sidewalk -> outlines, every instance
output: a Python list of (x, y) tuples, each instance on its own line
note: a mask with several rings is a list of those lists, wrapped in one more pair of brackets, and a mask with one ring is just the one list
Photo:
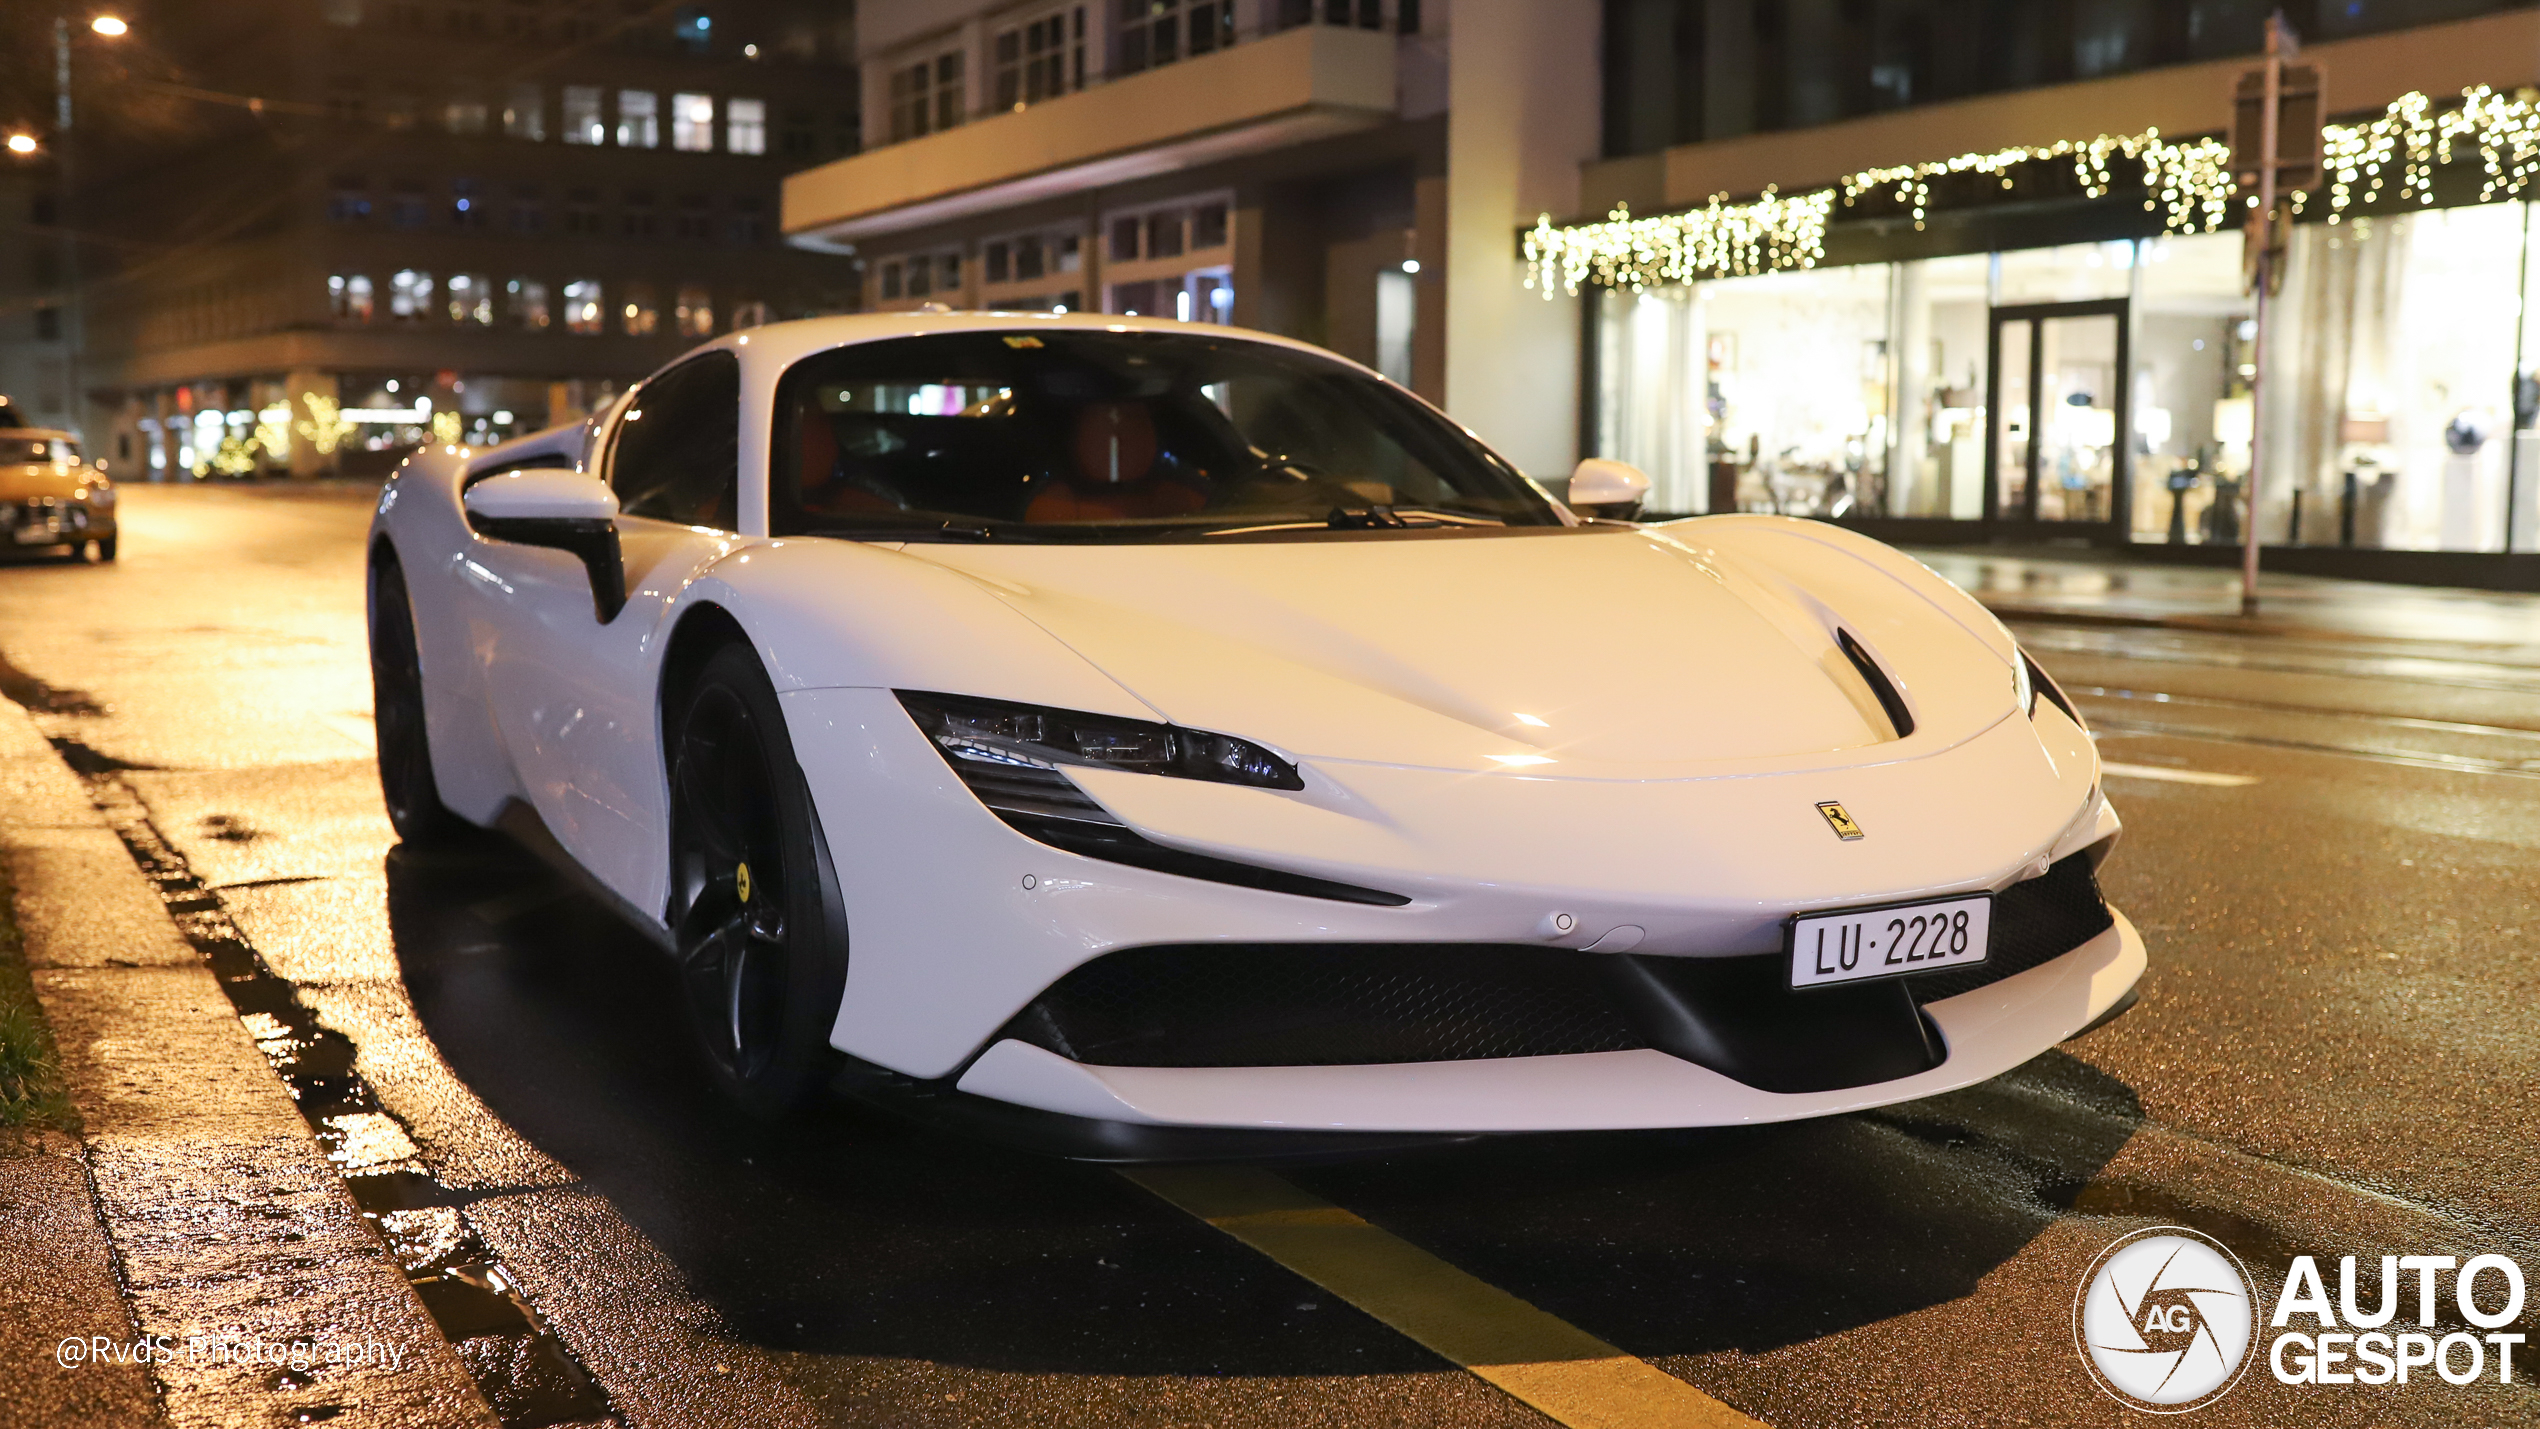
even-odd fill
[(2006, 620), (2173, 628), (2208, 632), (2367, 642), (2426, 642), (2480, 647), (2483, 655), (2540, 664), (2540, 595), (2398, 585), (2261, 572), (2259, 615), (2240, 615), (2239, 570), (2129, 562), (2116, 552), (2007, 553), (1961, 548), (1922, 548), (1909, 553), (1970, 592)]

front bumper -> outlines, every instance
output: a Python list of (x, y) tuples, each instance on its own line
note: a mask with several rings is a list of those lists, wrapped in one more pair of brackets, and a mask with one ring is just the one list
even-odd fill
[(1820, 1092), (1776, 1094), (1656, 1050), (1360, 1066), (1262, 1067), (1110, 1067), (1081, 1064), (1012, 1038), (995, 1043), (957, 1080), (960, 1093), (1092, 1122), (1150, 1127), (1207, 1127), (1327, 1133), (1466, 1134), (1640, 1129), (1757, 1124), (1840, 1114), (1935, 1095), (1996, 1077), (2087, 1028), (2126, 1000), (2148, 965), (2142, 937), (2120, 912), (2107, 931), (2050, 962), (1923, 1008), (1946, 1044), (1946, 1058), (1928, 1071), (1880, 1083)]
[(0, 546), (33, 547), (78, 543), (114, 535), (113, 515), (95, 511), (83, 502), (65, 498), (39, 497), (0, 501)]

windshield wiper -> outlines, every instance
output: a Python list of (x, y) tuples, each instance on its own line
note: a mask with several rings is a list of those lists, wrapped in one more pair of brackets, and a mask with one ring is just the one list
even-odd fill
[(1395, 512), (1391, 506), (1373, 505), (1355, 510), (1338, 506), (1333, 507), (1322, 522), (1329, 529), (1340, 530), (1387, 529), (1407, 528), (1411, 523)]

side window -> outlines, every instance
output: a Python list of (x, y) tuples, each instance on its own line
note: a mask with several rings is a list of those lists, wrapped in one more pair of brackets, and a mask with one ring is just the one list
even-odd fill
[(713, 351), (646, 382), (617, 428), (608, 476), (624, 514), (728, 530), (737, 529), (737, 424), (740, 382), (737, 359), (730, 353)]

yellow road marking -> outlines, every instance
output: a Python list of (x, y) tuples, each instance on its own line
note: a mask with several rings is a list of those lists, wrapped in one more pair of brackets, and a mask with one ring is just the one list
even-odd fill
[(1126, 1178), (1224, 1232), (1571, 1429), (1759, 1429), (1766, 1426), (1654, 1367), (1265, 1170), (1239, 1167), (1154, 1167), (1122, 1170)]

